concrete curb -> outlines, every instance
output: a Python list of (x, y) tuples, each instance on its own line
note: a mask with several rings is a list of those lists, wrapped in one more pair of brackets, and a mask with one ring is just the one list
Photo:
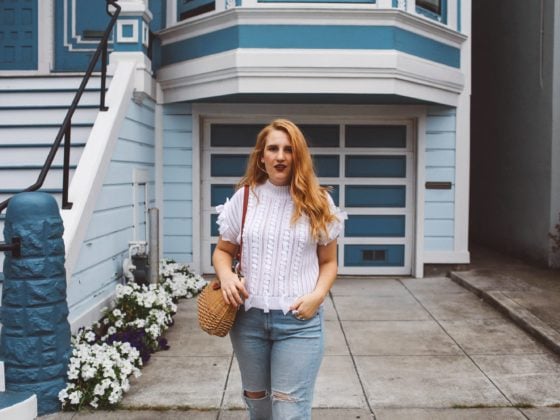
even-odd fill
[(524, 307), (511, 299), (504, 293), (498, 290), (485, 290), (477, 286), (465, 273), (457, 272), (451, 272), (450, 277), (453, 281), (469, 290), (489, 303), (501, 312), (510, 318), (521, 328), (538, 340), (555, 353), (560, 354), (560, 334), (554, 329), (537, 317)]

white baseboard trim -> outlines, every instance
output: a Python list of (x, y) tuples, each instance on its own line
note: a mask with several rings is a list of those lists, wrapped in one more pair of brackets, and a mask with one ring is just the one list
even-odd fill
[(433, 251), (429, 252), (424, 252), (424, 264), (466, 264), (470, 263), (470, 254), (468, 251), (458, 252)]
[(37, 418), (38, 414), (37, 403), (37, 399), (35, 394), (26, 399), (11, 406), (0, 409), (0, 419), (5, 420), (32, 420)]

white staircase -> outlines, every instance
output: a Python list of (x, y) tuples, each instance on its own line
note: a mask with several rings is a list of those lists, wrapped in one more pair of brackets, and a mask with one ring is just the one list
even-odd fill
[[(35, 183), (82, 79), (80, 76), (60, 76), (6, 78), (0, 77), (0, 202), (10, 197)], [(99, 109), (99, 101), (100, 77), (92, 77), (73, 116), (71, 134), (72, 144), (70, 164), (70, 178), (77, 165)], [(0, 360), (0, 420), (24, 420), (37, 418), (37, 400), (34, 394), (5, 391), (4, 363)], [(54, 162), (40, 191), (51, 193), (60, 204), (62, 192), (62, 172), (63, 150), (61, 145), (58, 151)], [(0, 252), (0, 298), (2, 291), (4, 253)], [(6, 211), (0, 213), (0, 241), (4, 241), (3, 230)]]
[[(81, 77), (71, 76), (0, 78), (0, 202), (35, 183), (68, 109), (81, 82)], [(76, 167), (98, 112), (99, 100), (100, 77), (95, 77), (90, 80), (73, 116), (71, 134), (72, 143), (70, 165), (70, 178)], [(61, 145), (52, 166), (40, 191), (51, 193), (61, 203), (63, 150)], [(3, 240), (4, 211), (0, 216), (0, 241)], [(0, 252), (0, 273), (4, 257)]]

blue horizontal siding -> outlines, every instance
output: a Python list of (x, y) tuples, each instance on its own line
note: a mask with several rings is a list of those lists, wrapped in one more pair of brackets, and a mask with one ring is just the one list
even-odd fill
[(460, 50), (426, 37), (392, 26), (313, 25), (243, 25), (233, 26), (162, 46), (162, 64), (166, 65), (241, 48), (304, 49), (341, 49), (354, 50), (358, 49), (373, 50), (397, 50), (456, 68), (460, 68)]
[[(122, 280), (122, 264), (128, 253), (128, 242), (133, 239), (133, 170), (138, 169), (146, 170), (148, 174), (149, 206), (153, 205), (155, 198), (154, 149), (155, 103), (146, 99), (142, 105), (130, 101), (128, 110), (120, 131), (108, 170), (91, 219), (69, 287), (69, 304), (71, 308), (71, 318), (75, 318), (97, 304), (112, 291), (116, 284)], [(145, 224), (143, 216), (139, 222)]]
[(193, 142), (192, 135), (192, 113), (190, 104), (171, 104), (163, 106), (163, 198), (164, 202), (163, 221), (163, 235), (164, 239), (163, 250), (164, 257), (174, 259), (180, 262), (192, 262), (192, 227), (193, 207), (192, 184), (192, 146)]
[(456, 144), (456, 112), (455, 108), (439, 107), (431, 107), (428, 111), (426, 135), (426, 152), (425, 175), (426, 181), (435, 182), (451, 182), (452, 188), (448, 190), (433, 190), (429, 189), (425, 191), (424, 234), (424, 249), (428, 251), (452, 251), (454, 247), (454, 228), (455, 190), (454, 186), (456, 158), (455, 152)]

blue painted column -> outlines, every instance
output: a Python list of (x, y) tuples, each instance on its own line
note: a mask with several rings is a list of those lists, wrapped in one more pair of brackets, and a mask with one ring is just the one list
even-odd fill
[(0, 336), (0, 355), (5, 364), (6, 390), (25, 391), (36, 393), (38, 400), (38, 410), (40, 415), (60, 410), (57, 394), (65, 385), (68, 360), (70, 352), (70, 328), (67, 320), (68, 312), (66, 297), (65, 250), (62, 237), (63, 227), (57, 203), (52, 196), (41, 192), (20, 193), (11, 200), (7, 209), (4, 231), (5, 241), (9, 243), (12, 237), (21, 237), (21, 258), (14, 258), (7, 252), (4, 264), (4, 284), (2, 298), (2, 330)]

